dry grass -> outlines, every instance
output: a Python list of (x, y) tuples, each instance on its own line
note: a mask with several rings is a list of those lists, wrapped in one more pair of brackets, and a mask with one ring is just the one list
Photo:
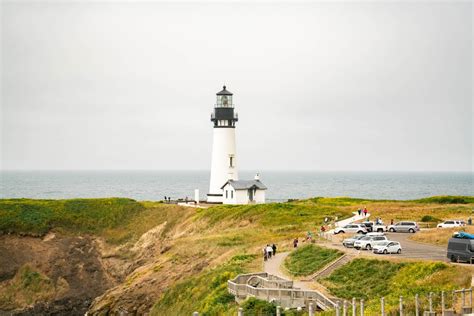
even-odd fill
[(474, 204), (426, 204), (410, 202), (377, 202), (366, 205), (373, 218), (380, 217), (385, 223), (389, 223), (392, 219), (395, 221), (406, 220), (421, 221), (422, 216), (429, 215), (443, 220), (450, 219), (462, 219), (467, 220), (468, 217), (473, 215)]
[(452, 236), (454, 232), (461, 231), (465, 231), (469, 233), (474, 233), (474, 226), (467, 226), (460, 228), (435, 228), (427, 230), (423, 230), (411, 236), (410, 239), (414, 241), (438, 245), (445, 246), (447, 245), (448, 241)]

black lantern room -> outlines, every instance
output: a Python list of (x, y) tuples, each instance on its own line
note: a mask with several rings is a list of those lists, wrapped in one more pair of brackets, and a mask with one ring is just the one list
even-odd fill
[(214, 128), (235, 128), (235, 124), (238, 120), (237, 113), (234, 113), (234, 106), (232, 100), (233, 94), (226, 89), (226, 86), (223, 86), (223, 90), (216, 94), (216, 103), (214, 111), (211, 115), (211, 119), (214, 123)]

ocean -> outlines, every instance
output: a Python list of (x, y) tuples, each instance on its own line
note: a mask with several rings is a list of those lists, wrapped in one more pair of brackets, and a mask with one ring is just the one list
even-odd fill
[[(200, 197), (204, 199), (208, 189), (209, 171), (1, 171), (0, 176), (0, 198), (33, 198), (50, 199), (73, 198), (114, 197), (127, 197), (139, 200), (160, 200), (167, 196), (178, 198), (194, 198), (194, 189), (200, 189)], [(474, 195), (474, 173), (450, 172), (431, 173), (413, 172), (342, 172), (266, 171), (261, 173), (261, 180), (268, 188), (266, 195), (268, 201), (283, 201), (289, 199), (299, 199), (319, 196), (330, 197), (342, 196), (377, 199), (393, 199), (397, 200), (414, 199), (437, 195)], [(252, 179), (254, 174), (243, 170), (239, 175), (241, 179)]]

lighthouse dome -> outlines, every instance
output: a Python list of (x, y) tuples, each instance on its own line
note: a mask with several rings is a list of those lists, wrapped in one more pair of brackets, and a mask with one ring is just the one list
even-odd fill
[(234, 94), (232, 93), (226, 89), (226, 87), (224, 84), (223, 89), (224, 90), (222, 90), (215, 95), (219, 95), (217, 96), (225, 95), (231, 96)]

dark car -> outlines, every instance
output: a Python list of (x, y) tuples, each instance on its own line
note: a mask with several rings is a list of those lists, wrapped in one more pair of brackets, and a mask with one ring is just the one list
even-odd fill
[(466, 262), (471, 263), (474, 258), (474, 239), (455, 238), (451, 238), (448, 243), (447, 256), (452, 262)]
[(361, 224), (365, 226), (367, 230), (367, 232), (373, 232), (373, 227), (374, 223), (372, 222), (362, 222)]

